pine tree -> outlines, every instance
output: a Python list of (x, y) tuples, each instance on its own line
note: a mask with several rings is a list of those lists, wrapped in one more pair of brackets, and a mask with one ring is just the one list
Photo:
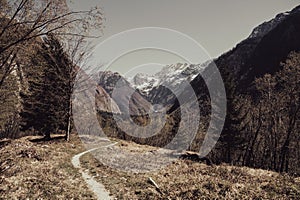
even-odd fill
[(64, 52), (63, 48), (59, 41), (52, 36), (44, 39), (41, 49), (33, 56), (32, 61), (33, 65), (28, 74), (29, 84), (29, 92), (27, 95), (23, 95), (24, 103), (24, 108), (22, 114), (24, 120), (23, 129), (25, 130), (31, 128), (35, 129), (45, 136), (46, 140), (50, 138), (50, 134), (53, 133), (59, 129), (66, 130), (68, 125), (68, 117), (72, 87), (70, 84), (70, 72), (73, 68), (73, 65)]

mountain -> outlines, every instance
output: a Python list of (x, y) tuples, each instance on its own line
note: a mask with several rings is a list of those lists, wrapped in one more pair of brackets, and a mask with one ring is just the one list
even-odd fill
[[(103, 87), (100, 86), (93, 78), (88, 75), (85, 71), (78, 67), (77, 69), (78, 71), (75, 84), (75, 89), (74, 93), (75, 93), (78, 100), (77, 100), (75, 105), (81, 110), (85, 110), (90, 111), (90, 109), (81, 109), (81, 107), (85, 107), (89, 105), (95, 105), (95, 109), (100, 112), (116, 113), (120, 113), (121, 112), (117, 104), (116, 103), (110, 96)], [(90, 104), (89, 102), (96, 102)], [(78, 111), (81, 112), (83, 111)]]
[[(226, 53), (215, 59), (214, 62), (219, 69), (223, 78), (229, 72), (233, 74), (237, 82), (237, 89), (241, 92), (250, 92), (253, 87), (252, 82), (257, 78), (262, 76), (267, 73), (273, 74), (281, 69), (280, 63), (286, 59), (288, 54), (292, 51), (300, 51), (300, 5), (291, 11), (279, 14), (273, 19), (263, 23), (255, 28), (247, 38), (238, 44), (233, 49)], [(132, 84), (146, 99), (152, 103), (160, 103), (165, 105), (169, 105), (176, 102), (175, 98), (176, 90), (184, 80), (189, 81), (199, 97), (206, 93), (205, 84), (201, 76), (210, 76), (210, 69), (213, 64), (209, 61), (203, 64), (190, 65), (186, 64), (178, 64), (166, 66), (162, 71), (152, 76), (148, 76), (144, 74), (138, 74), (130, 80)], [(168, 88), (162, 85), (170, 86)]]
[[(122, 91), (123, 95), (135, 89), (136, 91), (132, 97), (130, 102), (131, 112), (135, 113), (143, 109), (143, 114), (148, 108), (152, 108), (150, 104), (160, 104), (168, 109), (168, 113), (177, 112), (180, 106), (178, 100), (179, 99), (185, 100), (180, 104), (191, 103), (190, 92), (186, 87), (187, 82), (192, 87), (198, 99), (202, 114), (209, 114), (210, 106), (203, 106), (209, 99), (209, 93), (205, 83), (202, 77), (208, 77), (208, 82), (214, 86), (214, 78), (215, 74), (211, 71), (214, 64), (217, 66), (224, 80), (231, 74), (234, 78), (236, 82), (236, 90), (240, 93), (247, 93), (255, 96), (256, 92), (254, 89), (253, 81), (257, 78), (261, 77), (267, 73), (273, 74), (281, 69), (280, 63), (285, 61), (290, 51), (300, 51), (300, 5), (291, 11), (279, 14), (273, 19), (263, 23), (255, 28), (249, 36), (238, 44), (231, 50), (212, 61), (208, 61), (201, 64), (175, 64), (166, 66), (159, 72), (153, 75), (139, 74), (127, 81), (117, 73), (107, 72), (102, 72), (98, 78), (99, 84), (111, 95), (114, 87), (118, 81), (128, 88)], [(120, 108), (121, 112), (125, 111), (125, 99), (120, 98), (119, 100), (113, 98)]]
[(219, 57), (219, 58), (214, 61), (222, 73), (226, 69), (231, 71), (237, 79), (238, 84), (238, 89), (241, 91), (249, 91), (255, 78), (260, 77), (267, 73), (273, 74), (281, 69), (280, 63), (286, 59), (288, 54), (292, 51), (300, 51), (300, 5), (291, 11), (279, 14), (273, 19), (267, 22), (265, 22), (255, 28), (249, 37), (237, 45), (235, 48)]
[[(256, 97), (257, 91), (254, 87), (253, 82), (255, 79), (261, 77), (267, 73), (273, 74), (279, 71), (282, 67), (280, 63), (285, 61), (290, 52), (300, 50), (300, 6), (292, 10), (278, 15), (273, 19), (260, 25), (253, 30), (249, 37), (239, 43), (230, 51), (211, 61), (200, 64), (179, 64), (169, 65), (163, 68), (162, 71), (151, 76), (143, 74), (138, 74), (128, 81), (118, 73), (110, 72), (101, 72), (93, 78), (105, 91), (118, 107), (121, 113), (128, 113), (131, 115), (146, 115), (153, 105), (159, 104), (167, 108), (167, 123), (158, 136), (145, 139), (130, 137), (118, 129), (111, 114), (103, 114), (101, 123), (108, 129), (112, 127), (114, 136), (125, 139), (129, 139), (139, 143), (161, 146), (169, 141), (176, 133), (180, 124), (186, 124), (181, 117), (182, 108), (193, 113), (194, 106), (199, 106), (201, 115), (198, 133), (204, 132), (207, 127), (210, 120), (211, 107), (210, 98), (211, 96), (206, 85), (208, 83), (214, 87), (216, 74), (212, 71), (214, 64), (217, 66), (225, 83), (228, 82), (228, 78), (231, 77), (235, 78), (236, 95), (245, 93)], [(197, 135), (192, 145), (195, 149), (201, 142), (203, 137)], [(193, 87), (193, 91), (196, 95), (199, 104), (195, 104), (195, 99), (191, 98), (191, 91), (186, 85)], [(144, 118), (137, 121), (141, 124), (147, 124)], [(210, 91), (218, 95), (218, 91)], [(202, 77), (206, 77), (206, 84)], [(231, 88), (225, 88), (227, 92)], [(179, 103), (179, 99), (184, 100)], [(219, 124), (213, 124), (215, 127)], [(163, 139), (159, 137), (163, 135)]]
[(148, 113), (152, 106), (152, 105), (131, 86), (129, 82), (118, 73), (116, 72), (106, 71), (104, 72), (99, 72), (95, 78), (94, 78), (97, 82), (99, 86), (103, 87), (104, 89), (116, 103), (122, 113), (133, 115), (144, 115)]
[[(214, 62), (209, 63), (205, 69), (196, 77), (190, 82), (199, 100), (209, 96), (208, 91), (202, 77), (209, 77), (210, 82), (213, 81), (215, 75), (212, 71), (214, 64), (217, 66), (224, 80), (227, 78), (229, 73), (235, 78), (236, 84), (236, 88), (239, 93), (247, 93), (255, 96), (256, 93), (254, 89), (253, 81), (257, 78), (261, 77), (267, 73), (273, 74), (281, 69), (281, 63), (286, 59), (290, 52), (295, 51), (300, 51), (300, 5), (291, 11), (279, 14), (273, 19), (260, 25), (253, 30), (249, 37), (238, 44), (233, 49), (214, 60)], [(169, 110), (173, 111), (180, 107), (176, 101), (173, 107)], [(180, 94), (180, 98), (188, 95), (185, 90)], [(214, 83), (212, 82), (209, 84), (214, 85)]]
[[(224, 80), (228, 77), (228, 73), (232, 75), (236, 82), (236, 88), (239, 93), (247, 93), (255, 95), (255, 91), (253, 86), (253, 82), (256, 78), (261, 77), (267, 73), (273, 74), (281, 69), (280, 63), (284, 61), (290, 52), (300, 50), (300, 5), (291, 11), (279, 14), (273, 19), (263, 23), (255, 28), (249, 36), (238, 44), (231, 50), (212, 61), (208, 61), (201, 64), (183, 64), (179, 63), (166, 66), (160, 72), (150, 76), (145, 74), (138, 74), (128, 81), (119, 74), (111, 72), (101, 72), (97, 75), (96, 80), (101, 87), (105, 90), (116, 103), (122, 113), (128, 112), (127, 107), (129, 102), (129, 112), (134, 115), (147, 113), (152, 106), (150, 104), (160, 104), (168, 108), (168, 114), (178, 110), (179, 106), (178, 98), (184, 99), (183, 104), (191, 102), (189, 91), (186, 87), (187, 83), (191, 85), (202, 107), (205, 102), (209, 101), (209, 94), (205, 83), (202, 77), (209, 77), (208, 81), (214, 86), (214, 78), (215, 74), (211, 71), (213, 65), (216, 64)], [(115, 96), (113, 91), (117, 84), (123, 86), (122, 90), (116, 90)], [(200, 108), (202, 113), (208, 114), (210, 108), (205, 108)], [(129, 93), (133, 93), (132, 97), (128, 97)]]
[[(282, 69), (281, 62), (284, 62), (292, 51), (300, 51), (300, 5), (291, 11), (279, 14), (273, 19), (263, 23), (255, 28), (249, 36), (238, 44), (231, 50), (212, 61), (209, 61), (203, 64), (190, 65), (184, 64), (171, 65), (167, 66), (160, 72), (152, 76), (148, 76), (141, 74), (136, 75), (130, 81), (140, 94), (153, 104), (161, 104), (166, 107), (168, 115), (173, 121), (177, 122), (181, 120), (181, 108), (188, 107), (191, 105), (196, 105), (193, 99), (189, 98), (191, 95), (189, 88), (180, 89), (181, 93), (176, 93), (183, 84), (184, 80), (188, 81), (197, 97), (201, 115), (200, 123), (201, 129), (192, 144), (192, 148), (197, 149), (202, 140), (200, 134), (205, 133), (211, 117), (217, 118), (220, 116), (211, 116), (211, 105), (210, 98), (211, 96), (206, 85), (209, 84), (213, 87), (216, 85), (214, 81), (217, 74), (213, 71), (214, 65), (218, 68), (223, 79), (224, 83), (228, 83), (232, 77), (235, 82), (234, 86), (235, 90), (233, 95), (247, 94), (253, 97), (257, 96), (258, 92), (255, 88), (253, 83), (255, 79), (263, 76), (268, 73), (273, 74)], [(158, 146), (164, 143), (163, 139), (154, 144)], [(168, 126), (175, 128), (179, 124), (168, 124)], [(225, 89), (228, 95), (231, 88), (226, 87)], [(213, 91), (215, 95), (219, 94), (219, 90)], [(164, 136), (171, 133), (165, 131)], [(220, 124), (213, 124), (214, 128)], [(206, 77), (206, 83), (202, 77)], [(233, 111), (229, 109), (227, 114)], [(178, 99), (184, 100), (179, 103)], [(192, 69), (197, 68), (196, 72)], [(228, 97), (227, 102), (231, 101)], [(169, 89), (163, 85), (169, 86)], [(135, 142), (144, 142), (137, 140)]]
[(72, 115), (76, 129), (80, 133), (84, 133), (88, 132), (90, 134), (98, 133), (101, 134), (102, 132), (99, 133), (98, 128), (100, 119), (96, 119), (94, 116), (94, 110), (98, 113), (110, 113), (111, 115), (116, 114), (120, 114), (121, 112), (118, 106), (115, 102), (104, 89), (95, 82), (94, 79), (89, 77), (84, 71), (79, 69), (76, 82), (75, 84), (74, 97), (72, 104)]
[(114, 101), (109, 95), (101, 86), (97, 85), (96, 90), (95, 100), (96, 104), (96, 109), (99, 111), (101, 111), (113, 113), (119, 113), (121, 112), (119, 109), (118, 105)]
[(208, 63), (194, 65), (196, 64), (177, 63), (177, 64), (168, 65), (164, 67), (161, 71), (151, 76), (144, 74), (140, 73), (135, 76), (129, 80), (133, 87), (137, 89), (147, 100), (154, 104), (161, 104), (164, 106), (169, 106), (173, 104), (176, 100), (176, 96), (180, 94), (184, 86), (195, 78), (205, 67)]
[(192, 65), (180, 63), (169, 65), (168, 65), (163, 68), (160, 72), (153, 75), (149, 75), (141, 73), (138, 73), (136, 76), (129, 80), (133, 87), (137, 88), (138, 89), (144, 94), (149, 94), (151, 90), (161, 85), (165, 85), (171, 87), (172, 89), (176, 89), (176, 85), (177, 87), (181, 82), (185, 80), (190, 81), (199, 74), (200, 71), (202, 66), (198, 65)]

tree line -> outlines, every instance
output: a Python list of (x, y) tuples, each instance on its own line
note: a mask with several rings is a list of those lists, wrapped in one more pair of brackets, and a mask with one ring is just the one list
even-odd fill
[(299, 132), (300, 128), (300, 52), (291, 52), (286, 61), (282, 63), (282, 69), (273, 75), (267, 74), (260, 78), (257, 78), (254, 83), (254, 95), (245, 95), (239, 94), (235, 91), (236, 85), (233, 78), (227, 77), (225, 84), (227, 89), (228, 100), (227, 105), (229, 111), (225, 123), (225, 125), (217, 146), (212, 156), (215, 162), (225, 162), (233, 164), (273, 170), (281, 172), (289, 172), (299, 174), (300, 158), (300, 136)]

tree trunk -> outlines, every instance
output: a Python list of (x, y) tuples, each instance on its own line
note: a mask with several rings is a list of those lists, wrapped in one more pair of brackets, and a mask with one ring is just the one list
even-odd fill
[(296, 110), (291, 118), (288, 129), (287, 134), (287, 136), (281, 151), (280, 171), (281, 172), (286, 171), (284, 172), (288, 172), (288, 166), (287, 166), (289, 158), (288, 157), (290, 145), (290, 141), (292, 136), (292, 133), (294, 129), (296, 121), (296, 115), (299, 110), (300, 109), (296, 109)]
[(44, 138), (45, 141), (47, 141), (51, 140), (50, 132), (46, 131)]
[(71, 120), (72, 110), (72, 103), (70, 98), (69, 103), (68, 113), (67, 115), (68, 119), (67, 132), (66, 130), (65, 140), (68, 141), (70, 140), (71, 124)]

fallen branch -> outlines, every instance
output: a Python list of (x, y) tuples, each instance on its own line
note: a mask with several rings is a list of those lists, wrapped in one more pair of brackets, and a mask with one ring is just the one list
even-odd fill
[(156, 190), (161, 194), (163, 194), (158, 185), (150, 176), (148, 180), (154, 187), (155, 185)]

